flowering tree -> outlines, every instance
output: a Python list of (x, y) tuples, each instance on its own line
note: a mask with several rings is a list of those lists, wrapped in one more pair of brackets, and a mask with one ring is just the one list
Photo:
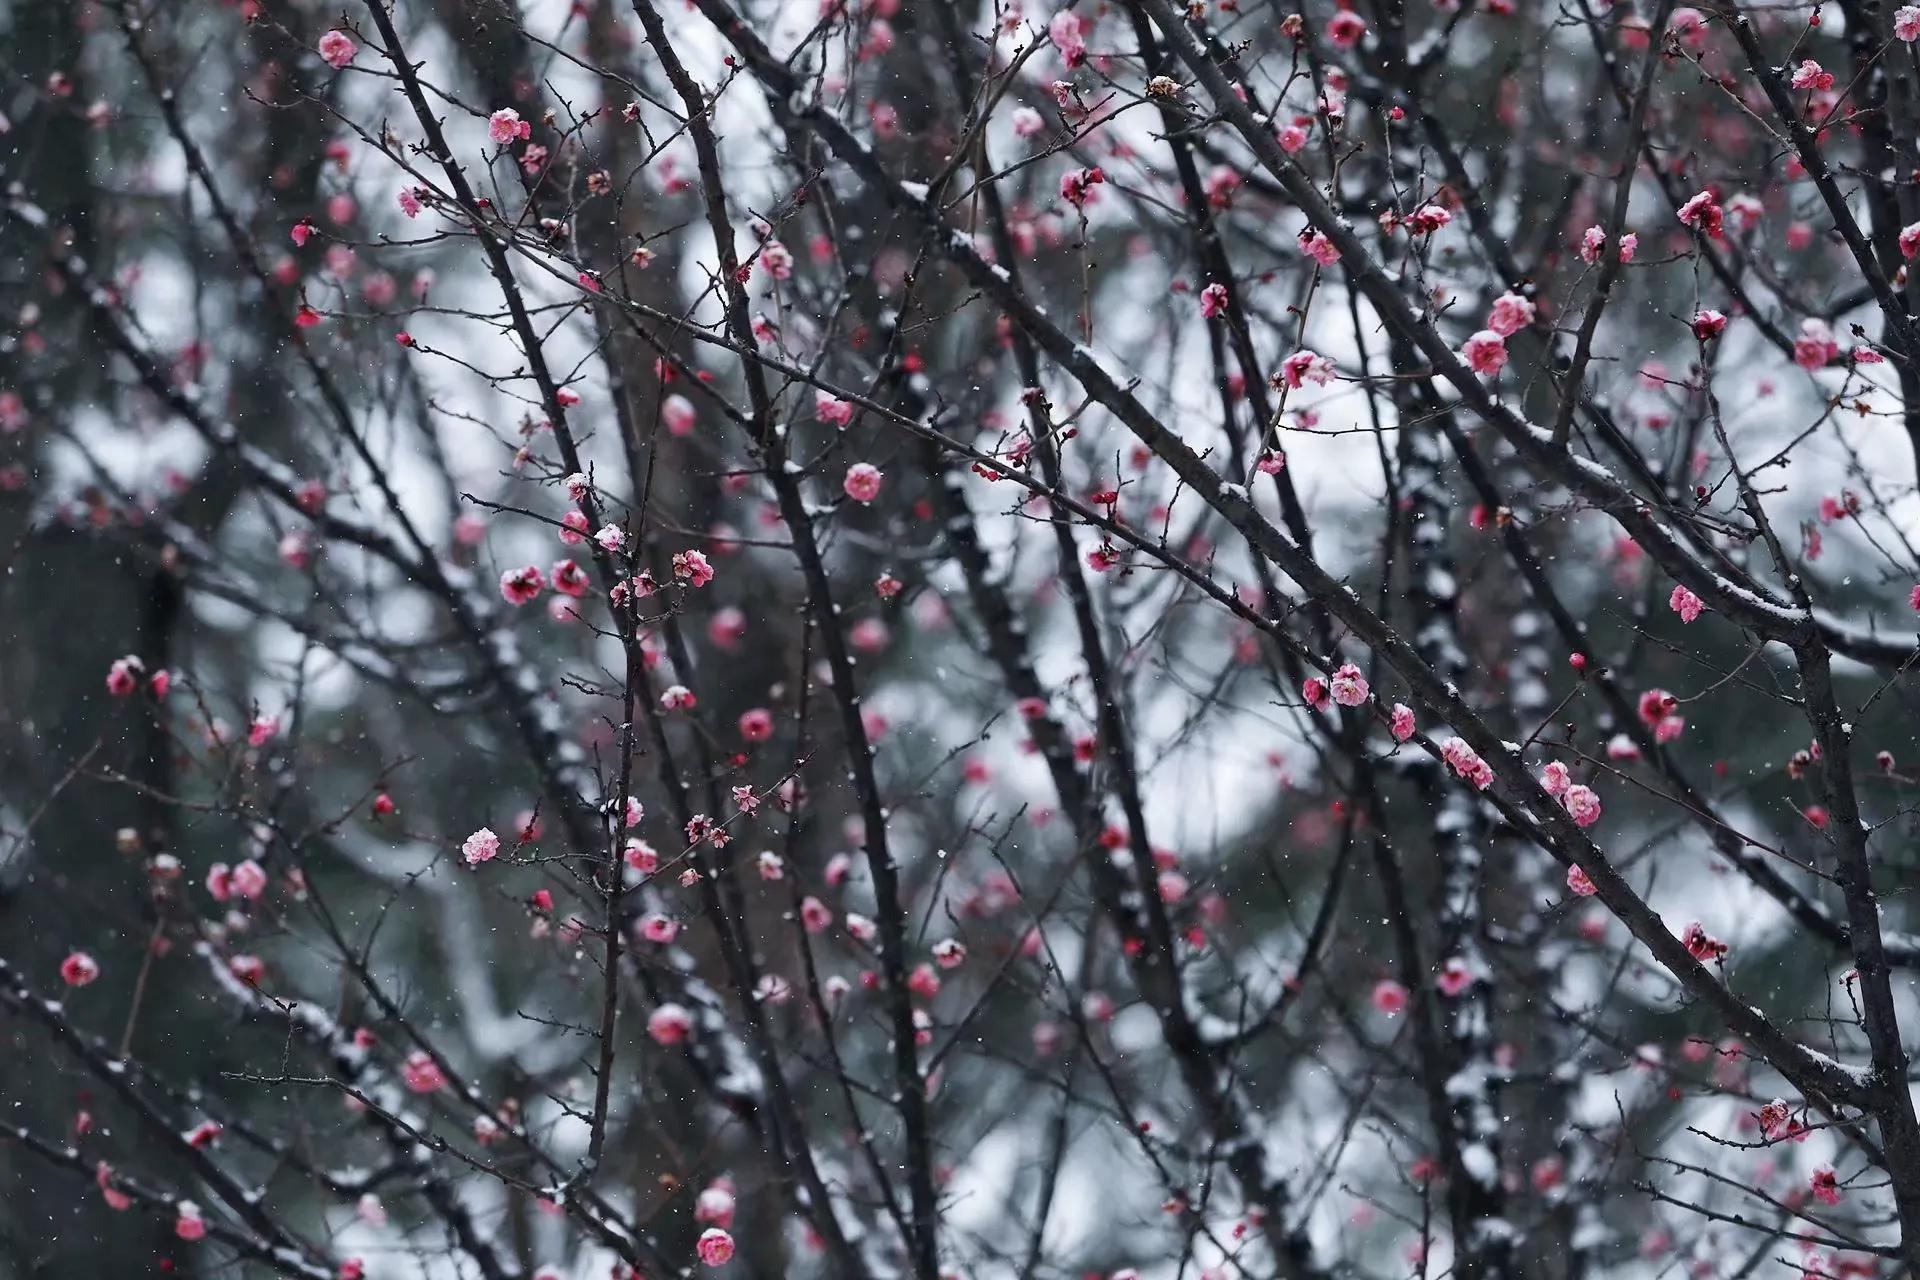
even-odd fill
[(0, 488), (7, 656), (0, 664), (0, 1062), (1, 1273), (365, 1277), (1425, 1277), (1886, 1276), (1920, 1274), (1920, 1125), (1911, 1085), (1920, 923), (1911, 900), (1920, 503), (1920, 7), (1840, 3), (1344, 0), (1299, 12), (1260, 0), (827, 0), (15, 0), (0, 9), (14, 70), (0, 112), (6, 339), (0, 346)]

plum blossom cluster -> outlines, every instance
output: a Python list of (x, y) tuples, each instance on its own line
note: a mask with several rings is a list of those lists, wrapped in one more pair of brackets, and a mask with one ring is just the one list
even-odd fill
[[(42, 6), (7, 103), (9, 294), (0, 413), (0, 507), (19, 612), (1, 679), (22, 776), (0, 781), (0, 1002), (12, 1041), (4, 1230), (68, 1273), (267, 1272), (298, 1280), (695, 1275), (1233, 1277), (1800, 1275), (1875, 1280), (1920, 1271), (1920, 1171), (1904, 1078), (1920, 920), (1896, 883), (1920, 769), (1910, 714), (1919, 638), (1912, 135), (1920, 6), (1429, 5), (911, 4), (905, 0), (520, 6), (509, 23), (460, 5), (319, 7), (187, 0), (107, 23), (84, 6)], [(1093, 1186), (1099, 1230), (1065, 1229)]]

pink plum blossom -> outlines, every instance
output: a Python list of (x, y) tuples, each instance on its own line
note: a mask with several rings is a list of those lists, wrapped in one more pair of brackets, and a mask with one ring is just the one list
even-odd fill
[(664, 1003), (653, 1010), (647, 1021), (648, 1034), (658, 1044), (669, 1047), (684, 1043), (691, 1033), (693, 1024), (691, 1016), (687, 1009), (677, 1003)]
[(445, 1088), (448, 1082), (443, 1070), (435, 1059), (424, 1050), (417, 1050), (408, 1055), (402, 1065), (402, 1078), (408, 1090), (420, 1094), (435, 1093)]
[(468, 866), (476, 866), (497, 856), (500, 851), (501, 843), (497, 835), (490, 828), (482, 827), (473, 832), (463, 841), (462, 852)]
[(530, 138), (531, 124), (522, 119), (517, 111), (511, 108), (503, 108), (494, 112), (489, 119), (489, 136), (496, 144), (507, 145), (515, 141)]
[(710, 1267), (724, 1266), (734, 1256), (735, 1244), (733, 1237), (726, 1231), (718, 1227), (711, 1227), (703, 1231), (696, 1244), (697, 1253), (702, 1263)]
[(60, 964), (60, 975), (63, 982), (70, 987), (80, 987), (88, 985), (97, 979), (100, 973), (100, 967), (91, 955), (84, 951), (77, 950), (70, 953)]
[(883, 473), (871, 464), (862, 462), (848, 468), (843, 481), (843, 486), (848, 497), (863, 504), (870, 504), (878, 497), (882, 486)]
[(1298, 389), (1308, 382), (1318, 386), (1326, 386), (1336, 372), (1333, 362), (1327, 358), (1310, 351), (1302, 350), (1291, 354), (1282, 361), (1281, 370), (1282, 377), (1288, 387)]
[(1601, 804), (1598, 794), (1591, 788), (1581, 784), (1572, 784), (1560, 796), (1563, 807), (1576, 824), (1583, 827), (1593, 825), (1601, 815)]
[(1369, 686), (1356, 664), (1348, 663), (1340, 667), (1329, 680), (1328, 687), (1334, 702), (1343, 707), (1356, 707), (1365, 702), (1370, 694)]
[(337, 29), (328, 31), (321, 36), (317, 45), (318, 51), (323, 59), (336, 70), (343, 69), (352, 62), (357, 52), (357, 45), (345, 32)]
[(1471, 336), (1462, 346), (1461, 354), (1475, 373), (1485, 376), (1497, 375), (1504, 366), (1508, 358), (1504, 337), (1492, 330), (1482, 330)]
[(1536, 304), (1523, 296), (1509, 292), (1496, 299), (1492, 306), (1486, 328), (1502, 338), (1510, 337), (1533, 323), (1537, 312)]

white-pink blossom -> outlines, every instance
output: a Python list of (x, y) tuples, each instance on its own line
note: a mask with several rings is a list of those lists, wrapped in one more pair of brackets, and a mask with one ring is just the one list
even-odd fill
[(1461, 354), (1475, 373), (1485, 376), (1497, 375), (1507, 362), (1508, 356), (1504, 337), (1492, 330), (1482, 330), (1471, 336), (1462, 346)]
[(1580, 784), (1572, 784), (1560, 797), (1563, 806), (1571, 818), (1582, 827), (1593, 825), (1601, 815), (1601, 804), (1598, 794), (1590, 787)]
[(693, 1023), (691, 1015), (686, 1008), (676, 1003), (660, 1004), (649, 1016), (647, 1022), (648, 1035), (657, 1043), (663, 1046), (673, 1046), (684, 1042), (691, 1034)]
[(1509, 292), (1502, 295), (1493, 302), (1486, 328), (1503, 338), (1510, 337), (1533, 323), (1538, 310), (1532, 301), (1518, 294)]
[(498, 855), (501, 845), (499, 838), (490, 828), (482, 827), (469, 835), (462, 844), (462, 852), (468, 866), (475, 866), (492, 859)]
[(1329, 681), (1328, 687), (1334, 702), (1343, 707), (1356, 707), (1366, 702), (1371, 689), (1356, 664), (1349, 663), (1341, 666), (1333, 675)]
[(530, 137), (531, 125), (522, 119), (517, 111), (511, 108), (503, 108), (494, 112), (489, 119), (489, 136), (496, 144), (507, 145), (514, 141)]
[(844, 490), (850, 498), (863, 504), (869, 504), (878, 497), (882, 486), (883, 473), (871, 464), (862, 462), (849, 466), (843, 481)]
[(1299, 350), (1289, 355), (1282, 361), (1281, 370), (1282, 378), (1290, 388), (1299, 389), (1308, 381), (1318, 386), (1326, 386), (1336, 372), (1335, 364), (1326, 357), (1307, 350)]
[(702, 1263), (710, 1267), (722, 1266), (734, 1257), (735, 1245), (733, 1237), (726, 1231), (717, 1227), (711, 1227), (702, 1232), (696, 1244), (696, 1249)]

